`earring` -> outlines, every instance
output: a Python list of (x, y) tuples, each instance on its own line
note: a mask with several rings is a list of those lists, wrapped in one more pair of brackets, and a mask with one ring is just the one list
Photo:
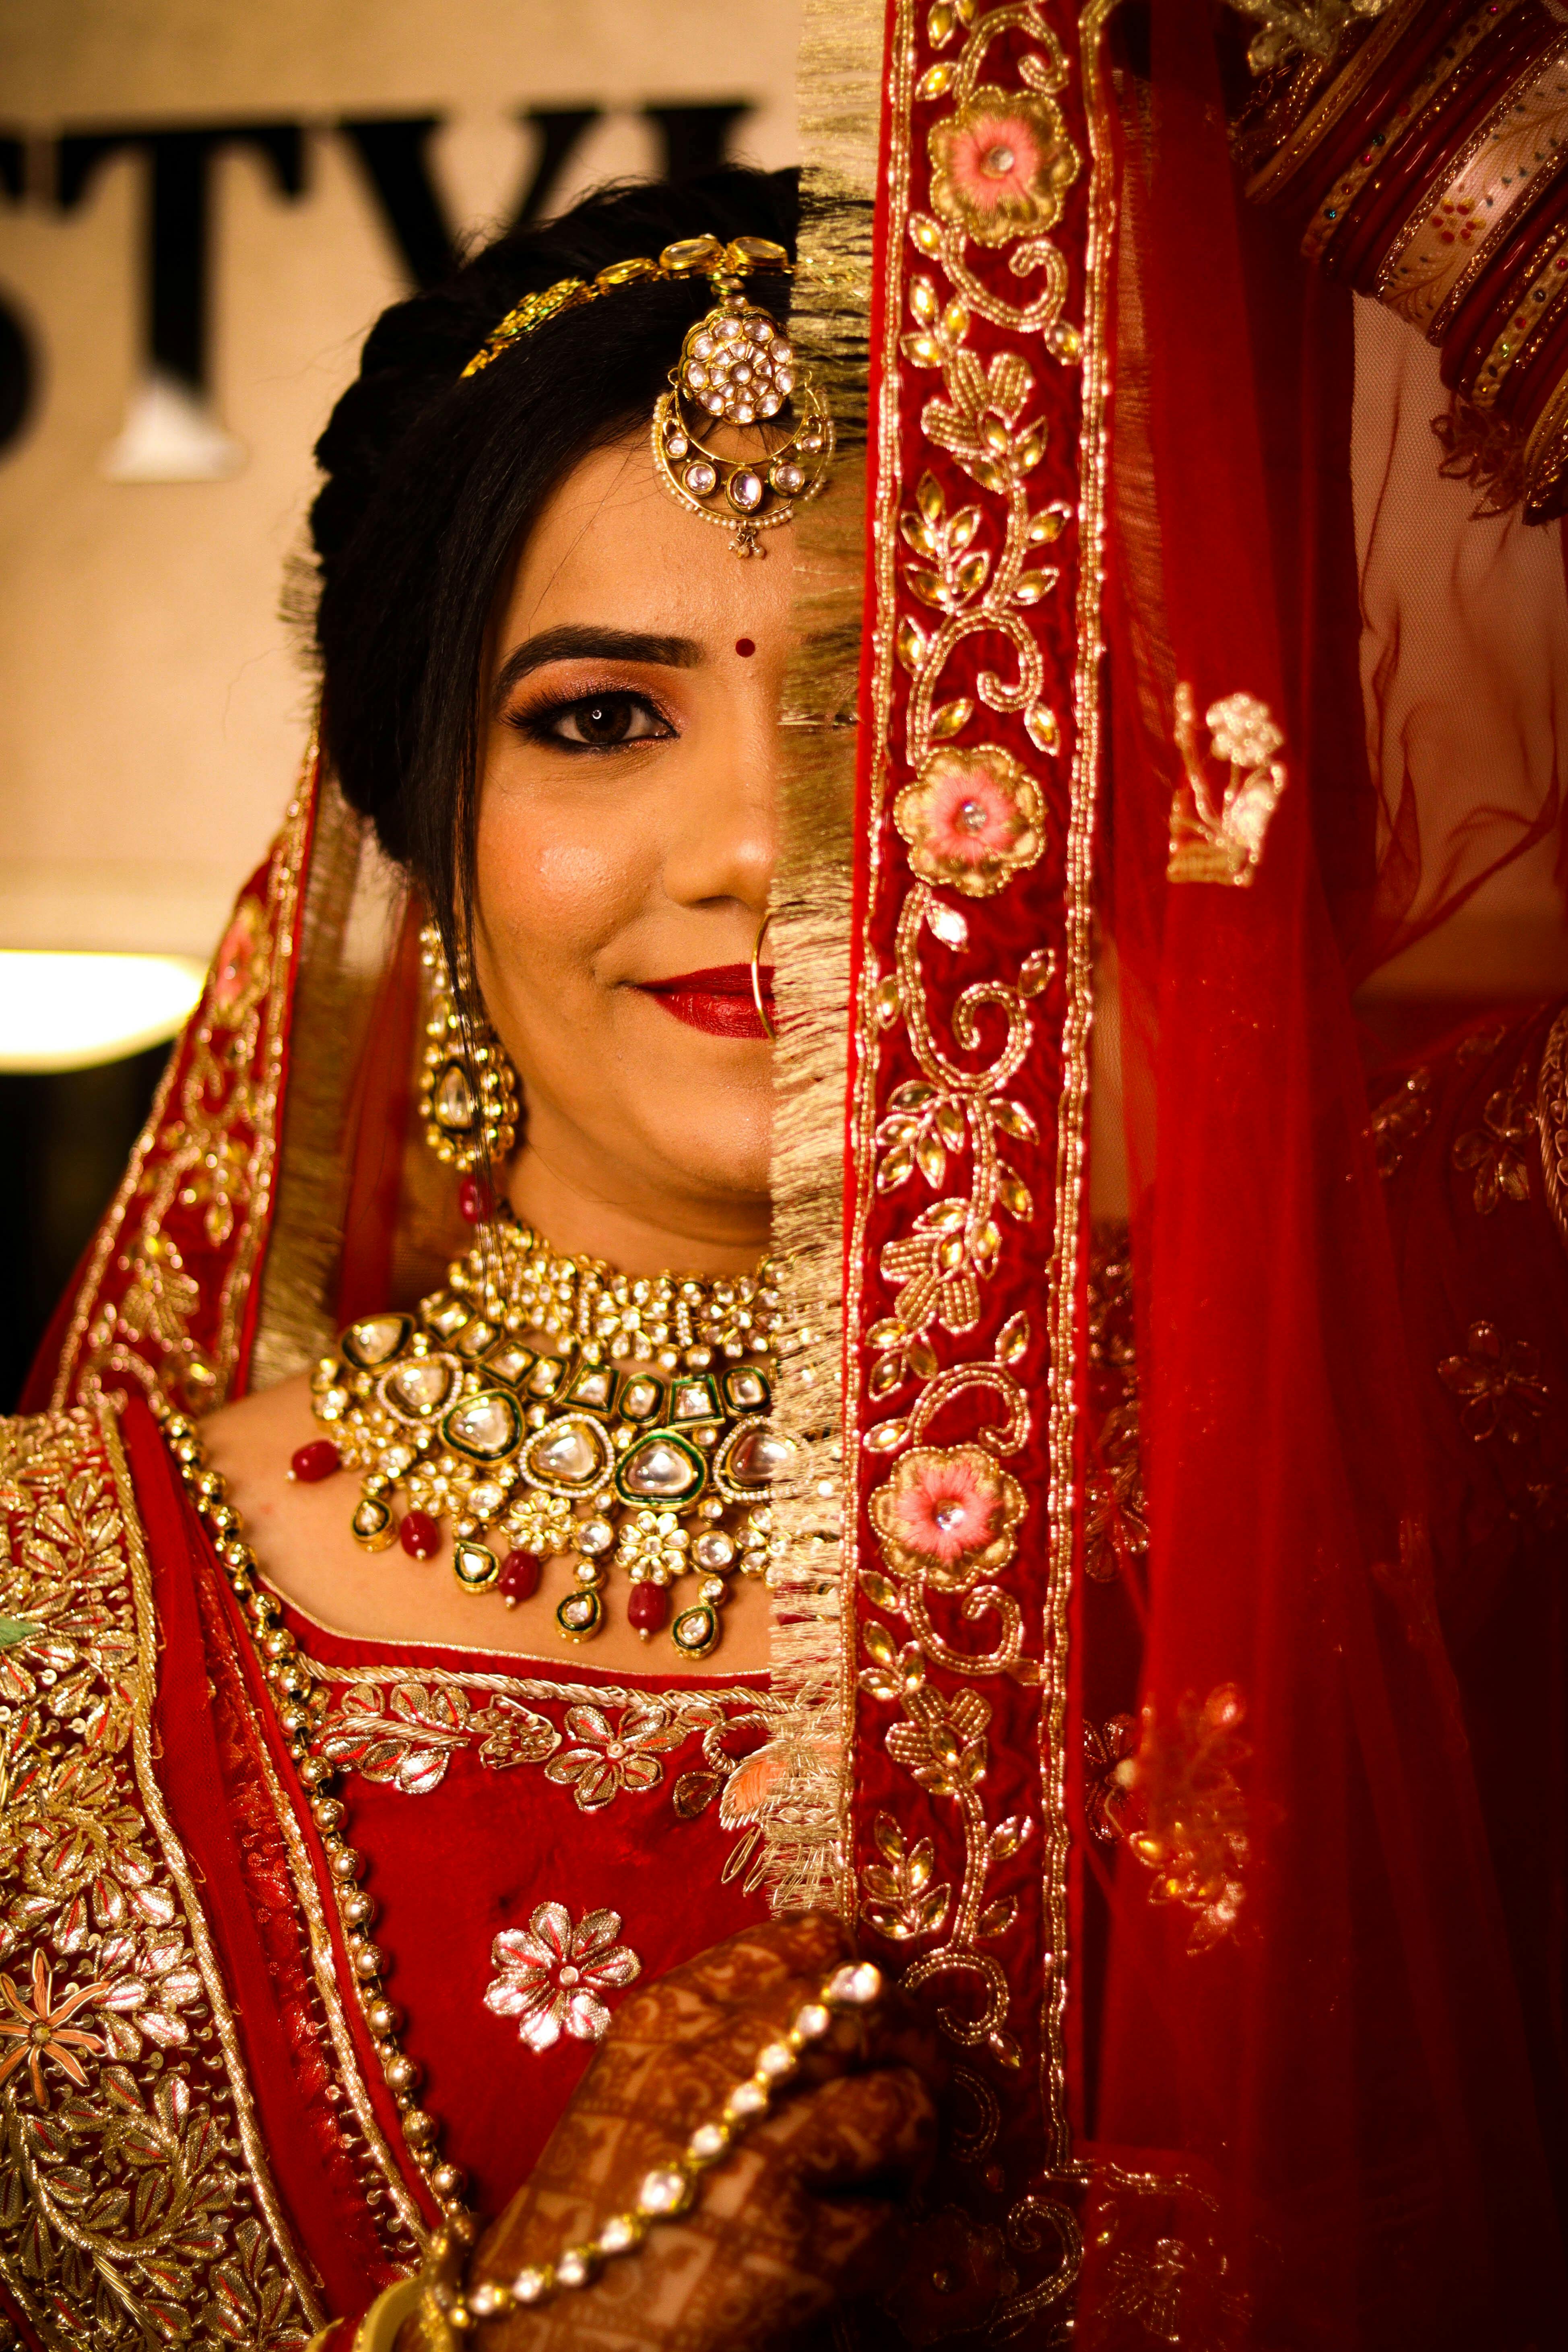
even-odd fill
[(439, 932), (435, 924), (426, 924), (420, 934), (421, 960), (433, 977), (419, 1100), (426, 1139), (438, 1159), (469, 1172), (487, 1172), (491, 1164), (508, 1159), (514, 1146), (520, 1113), (518, 1080), (506, 1052), (481, 1014), (479, 1028), (460, 1011)]

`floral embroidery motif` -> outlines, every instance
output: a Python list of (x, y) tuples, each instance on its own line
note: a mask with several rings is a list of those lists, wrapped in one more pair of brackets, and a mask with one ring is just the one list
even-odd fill
[(410, 1795), (426, 1794), (442, 1783), (453, 1753), (477, 1744), (482, 1762), (494, 1770), (544, 1759), (560, 1745), (561, 1735), (537, 1712), (501, 1694), (476, 1716), (465, 1690), (412, 1681), (395, 1683), (385, 1694), (372, 1685), (352, 1686), (342, 1694), (340, 1713), (324, 1727), (316, 1751), (334, 1765)]
[(496, 2015), (516, 2019), (520, 2037), (526, 2047), (539, 2053), (553, 2046), (563, 2033), (581, 2041), (599, 2040), (609, 2027), (610, 2012), (600, 1995), (632, 1983), (641, 1972), (641, 1961), (628, 1947), (614, 1942), (622, 1927), (621, 1916), (608, 1908), (589, 1912), (575, 1927), (564, 1906), (548, 1901), (533, 1910), (527, 1929), (503, 1930), (494, 1940), (490, 1961), (499, 1973), (484, 1993), (485, 2006)]
[(104, 1436), (91, 1413), (78, 1411), (0, 1424), (0, 1954), (9, 1964), (0, 1979), (0, 2231), (8, 2287), (39, 2341), (127, 2347), (186, 2339), (298, 2352), (321, 2317), (278, 2236), (258, 2146), (250, 2139), (231, 2032), (197, 1961), (198, 1925), (162, 1845), (137, 1758), (151, 1724), (153, 1688), (138, 1634), (145, 1568), (134, 1565)]
[(1110, 1583), (1143, 1562), (1148, 1546), (1140, 1433), (1132, 1261), (1125, 1231), (1102, 1228), (1096, 1234), (1090, 1257), (1088, 1317), (1089, 1395), (1093, 1418), (1084, 1494), (1084, 1573), (1094, 1581)]
[(937, 751), (927, 761), (917, 782), (900, 794), (894, 808), (895, 822), (910, 849), (910, 868), (929, 883), (952, 886), (969, 897), (988, 897), (1005, 886), (1014, 873), (1036, 862), (1042, 849), (1043, 803), (1037, 786), (1006, 751), (995, 746)]
[(876, 1819), (874, 1836), (880, 1861), (866, 1867), (860, 1875), (868, 1900), (863, 1916), (874, 1929), (898, 1942), (941, 1931), (951, 1902), (951, 1887), (945, 1881), (933, 1885), (934, 1847), (931, 1839), (921, 1839), (909, 1847), (896, 1817), (883, 1811)]
[(880, 1538), (883, 1558), (900, 1577), (951, 1591), (967, 1591), (982, 1574), (996, 1572), (1011, 1559), (1016, 1548), (1016, 1528), (1026, 1507), (1022, 1488), (981, 1446), (964, 1445), (947, 1449), (917, 1449), (899, 1462), (887, 1483), (870, 1496), (869, 1512)]
[(1521, 1062), (1508, 1087), (1494, 1092), (1485, 1105), (1482, 1126), (1457, 1138), (1452, 1148), (1452, 1164), (1460, 1172), (1474, 1171), (1473, 1198), (1477, 1213), (1489, 1216), (1505, 1198), (1522, 1202), (1530, 1198), (1529, 1154), (1536, 1128), (1536, 1109), (1530, 1097), (1528, 1062)]
[(12, 2014), (0, 2017), (0, 2036), (20, 2042), (0, 2065), (0, 2084), (24, 2064), (27, 2065), (35, 2099), (41, 2109), (48, 2105), (40, 2063), (45, 2057), (58, 2063), (74, 2084), (87, 2088), (89, 2080), (75, 2053), (78, 2049), (101, 2056), (108, 2045), (100, 2036), (70, 2024), (77, 2012), (109, 1990), (109, 1985), (102, 1981), (78, 1988), (57, 2006), (53, 2000), (52, 1971), (41, 1948), (34, 1948), (30, 2002), (22, 1995), (10, 1975), (0, 1972), (0, 1990)]
[(1489, 1320), (1473, 1321), (1466, 1333), (1466, 1353), (1443, 1359), (1437, 1366), (1438, 1377), (1460, 1402), (1459, 1421), (1464, 1432), (1479, 1444), (1499, 1434), (1511, 1444), (1519, 1444), (1531, 1434), (1548, 1401), (1549, 1391), (1541, 1377), (1539, 1351), (1529, 1341), (1508, 1342)]
[(213, 1019), (226, 1029), (237, 1028), (250, 1010), (265, 996), (271, 979), (270, 944), (265, 907), (247, 894), (240, 898), (214, 960), (209, 1002)]
[(692, 1724), (658, 1699), (635, 1698), (613, 1726), (600, 1707), (585, 1704), (568, 1708), (563, 1721), (566, 1737), (576, 1744), (553, 1757), (545, 1768), (545, 1779), (573, 1788), (578, 1807), (587, 1812), (607, 1805), (621, 1790), (648, 1790), (659, 1785), (664, 1775), (658, 1754), (682, 1744), (689, 1735)]
[(1537, 1129), (1546, 1199), (1563, 1241), (1568, 1244), (1568, 1013), (1559, 1013), (1548, 1034), (1542, 1060), (1536, 1103)]
[(1175, 738), (1186, 775), (1172, 803), (1167, 880), (1176, 883), (1205, 883), (1249, 887), (1259, 864), (1268, 826), (1287, 781), (1287, 770), (1274, 756), (1285, 740), (1266, 705), (1253, 696), (1238, 692), (1212, 704), (1204, 716), (1210, 733), (1210, 757), (1228, 764), (1228, 777), (1216, 803), (1198, 741), (1195, 704), (1192, 688), (1184, 680), (1175, 688)]
[[(1006, 1977), (995, 1958), (979, 1949), (980, 1943), (1007, 1933), (1018, 1913), (1011, 1895), (986, 1902), (986, 1884), (992, 1866), (1017, 1853), (1033, 1831), (1026, 1815), (989, 1824), (980, 1791), (989, 1763), (990, 1704), (979, 1692), (964, 1687), (947, 1696), (927, 1680), (925, 1649), (915, 1642), (897, 1650), (884, 1628), (873, 1622), (863, 1627), (862, 1641), (869, 1664), (858, 1674), (859, 1687), (874, 1699), (899, 1704), (901, 1717), (884, 1735), (888, 1753), (921, 1787), (957, 1806), (964, 1834), (965, 1869), (951, 1931), (944, 1944), (906, 1970), (901, 1982), (910, 1990), (937, 1976), (969, 1976), (982, 1988), (982, 2004), (977, 2017), (941, 2008), (937, 2018), (951, 2039), (970, 2047), (986, 2045), (1004, 2064), (1017, 2065), (1021, 2055), (1016, 2038), (1005, 2026), (1008, 2002)], [(912, 1856), (894, 1855), (879, 1841), (885, 1860), (912, 1895), (917, 1870)], [(946, 1887), (937, 1928), (916, 1925), (912, 1934), (937, 1932), (946, 1925)]]
[(1121, 1766), (1132, 1756), (1136, 1744), (1136, 1720), (1131, 1714), (1117, 1714), (1099, 1728), (1088, 1722), (1084, 1727), (1085, 1768), (1084, 1783), (1085, 1815), (1091, 1834), (1101, 1843), (1113, 1844), (1128, 1834), (1124, 1809), (1131, 1793), (1118, 1777)]
[(1429, 1067), (1416, 1067), (1373, 1112), (1367, 1127), (1379, 1175), (1386, 1179), (1399, 1167), (1407, 1150), (1430, 1127), (1436, 1107), (1434, 1075)]
[(1201, 1705), (1190, 1693), (1177, 1704), (1174, 1723), (1163, 1723), (1154, 1701), (1144, 1704), (1138, 1751), (1115, 1766), (1114, 1780), (1136, 1804), (1127, 1842), (1138, 1859), (1154, 1873), (1151, 1901), (1181, 1904), (1194, 1916), (1187, 1949), (1194, 1954), (1206, 1949), (1236, 1927), (1244, 1899), (1243, 1872), (1249, 1858), (1247, 1806), (1234, 1770), (1251, 1752), (1235, 1735), (1245, 1716), (1245, 1702), (1234, 1685), (1218, 1685)]
[(1048, 231), (1059, 223), (1065, 193), (1079, 174), (1079, 162), (1054, 101), (1043, 95), (1009, 92), (982, 85), (954, 115), (934, 125), (928, 139), (933, 170), (929, 196), (934, 210), (978, 243), (992, 247), (1005, 245), (1026, 234)]
[[(415, 1680), (359, 1667), (334, 1695), (331, 1685), (342, 1673), (300, 1652), (299, 1661), (313, 1680), (302, 1703), (318, 1717), (312, 1750), (331, 1763), (411, 1796), (426, 1795), (441, 1785), (455, 1756), (472, 1749), (484, 1768), (497, 1771), (542, 1763), (551, 1782), (570, 1789), (581, 1811), (596, 1811), (621, 1793), (647, 1794), (664, 1784), (664, 1755), (700, 1737), (707, 1772), (685, 1775), (676, 1788), (676, 1811), (690, 1819), (724, 1786), (737, 1761), (722, 1744), (725, 1736), (748, 1728), (770, 1729), (779, 1706), (765, 1691), (732, 1687), (652, 1694), (605, 1688), (586, 1698), (582, 1685), (523, 1677), (431, 1673)], [(700, 1780), (710, 1784), (695, 1804), (688, 1785)]]

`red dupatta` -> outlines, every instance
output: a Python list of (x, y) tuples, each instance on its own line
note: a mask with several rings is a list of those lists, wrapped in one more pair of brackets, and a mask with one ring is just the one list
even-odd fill
[[(874, 241), (806, 225), (800, 307), (847, 422), (859, 361), (832, 340), (846, 310), (870, 321), (863, 591), (810, 590), (791, 711), (827, 722), (793, 729), (778, 902), (780, 1240), (793, 1254), (795, 1354), (781, 1408), (807, 1459), (774, 1595), (774, 1683), (791, 1702), (765, 1836), (774, 1895), (831, 1900), (938, 2010), (958, 2060), (950, 2153), (901, 2285), (867, 2338), (1048, 2343), (1068, 2316), (1095, 2347), (1543, 2344), (1565, 2306), (1515, 1994), (1453, 1673), (1435, 1627), (1428, 1454), (1341, 950), (1373, 901), (1380, 839), (1358, 769), (1347, 310), (1314, 291), (1288, 239), (1247, 222), (1227, 151), (1221, 59), (1199, 0), (1165, 0), (1145, 52), (1112, 0), (920, 5), (822, 12), (807, 32), (806, 142), (823, 185), (875, 201)], [(339, 1265), (349, 1202), (378, 1202), (385, 1264), (418, 1221), (387, 1142), (412, 1017), (374, 861), (331, 787), (312, 775), (240, 910), (73, 1307), (54, 1374), (57, 1401), (155, 1382), (205, 1405), (306, 1363), (370, 1261)], [(1089, 1055), (1097, 925), (1119, 964), (1149, 1522), (1148, 1560), (1109, 1587), (1086, 1580)], [(863, 621), (857, 741), (842, 728), (844, 631)], [(807, 544), (844, 544), (844, 501), (801, 522)]]

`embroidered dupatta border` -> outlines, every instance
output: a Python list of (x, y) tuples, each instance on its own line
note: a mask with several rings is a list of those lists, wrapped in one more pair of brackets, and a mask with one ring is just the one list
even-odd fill
[[(837, 1643), (837, 1691), (818, 1697), (805, 1806), (818, 1841), (818, 1879), (915, 1982), (968, 1976), (972, 1997), (946, 2013), (981, 2120), (970, 2155), (996, 2140), (1003, 2103), (979, 2070), (987, 2045), (1007, 2078), (1035, 2043), (1047, 2164), (1068, 2165), (1069, 1604), (1077, 1534), (1074, 1493), (1087, 1237), (1084, 1185), (1090, 986), (1090, 861), (1099, 771), (1108, 273), (1115, 222), (1101, 41), (1115, 0), (1076, 10), (1044, 0), (958, 9), (892, 0), (889, 8), (809, 9), (802, 63), (807, 185), (878, 200), (858, 801), (847, 828), (839, 813), (853, 751), (824, 724), (796, 750), (781, 862), (780, 1240), (808, 1255), (809, 1365), (841, 1398), (837, 1431), (802, 1422), (813, 1497), (836, 1488), (843, 1502), (841, 1616), (819, 1605), (813, 1661), (824, 1675)], [(939, 396), (968, 365), (959, 352), (977, 315), (993, 380), (1010, 396), (1026, 369), (1053, 463), (1026, 468), (1063, 493), (1058, 580), (1026, 589), (1038, 706), (1026, 740), (1016, 704), (974, 688), (933, 732), (929, 688), (910, 757), (911, 626), (931, 647), (942, 627), (910, 581), (929, 475), (942, 493), (925, 523), (947, 528), (960, 495), (981, 511), (968, 539), (1005, 559), (997, 509), (959, 475)], [(1036, 263), (1057, 299), (1016, 301), (990, 248), (968, 242), (961, 202), (933, 211), (931, 127), (981, 81), (985, 93), (1027, 49), (1042, 68), (1003, 95), (1077, 160), (1058, 220), (1040, 205)], [(966, 750), (999, 751), (990, 781), (1040, 838), (987, 888), (963, 890), (910, 797), (942, 743)], [(1008, 1558), (945, 1589), (895, 1537), (900, 1475), (957, 1458), (984, 1486)], [(1007, 1072), (1026, 1126), (1056, 1137), (1055, 1169), (994, 1217), (1002, 1150), (969, 1115), (973, 1088), (937, 1129), (929, 1107), (977, 1056), (983, 1005), (1008, 1023)], [(1005, 1695), (1004, 1745), (1014, 1757), (1037, 1742), (1040, 1845), (987, 1888), (989, 1870), (1028, 1848), (1028, 1815), (973, 1818), (994, 1701)], [(852, 966), (798, 919), (835, 845), (853, 850)], [(950, 969), (930, 988), (920, 960), (932, 939), (983, 974), (965, 1038)], [(934, 1234), (928, 1214), (966, 1151), (975, 1172), (963, 1220)], [(996, 1242), (944, 1267), (940, 1243), (989, 1223)], [(880, 111), (878, 156), (845, 134), (858, 89), (861, 121)], [(823, 1176), (847, 1119), (847, 1200)], [(836, 1016), (851, 1034), (841, 1092), (826, 1027)], [(985, 1626), (990, 1651), (966, 1646), (955, 1602), (968, 1590), (963, 1622)], [(809, 654), (795, 673), (822, 695), (827, 659)], [(1031, 1397), (1047, 1402), (1045, 1442), (1030, 1447)], [(793, 1522), (819, 1533), (827, 1517), (815, 1498)], [(1044, 1346), (1024, 1303), (1042, 1287)], [(959, 1020), (959, 1065), (935, 1038)], [(982, 1177), (991, 1187), (986, 1217), (973, 1214)], [(902, 1347), (904, 1378), (877, 1370)], [(1009, 975), (1008, 934), (1028, 951)], [(947, 294), (911, 292), (944, 271)], [(940, 1414), (946, 1445), (924, 1442)]]
[[(0, 1574), (12, 1636), (5, 1650), (5, 1958), (16, 1969), (32, 1945), (26, 1999), (66, 2021), (51, 1983), (58, 1961), (83, 1978), (78, 2093), (60, 2080), (65, 2060), (46, 2056), (46, 2101), (24, 2100), (15, 2068), (0, 2112), (26, 2200), (8, 2219), (0, 2272), (14, 2306), (43, 2344), (61, 2349), (99, 2336), (92, 2315), (100, 2294), (132, 2326), (164, 2331), (197, 2301), (263, 2347), (298, 2347), (324, 2316), (315, 2284), (281, 2210), (261, 2136), (236, 2023), (186, 1855), (162, 1799), (153, 1757), (159, 1634), (151, 1571), (112, 1404), (0, 1424)], [(216, 2034), (222, 2093), (191, 2063)], [(167, 2177), (164, 2203), (131, 2190)], [(68, 1724), (50, 1702), (68, 1692), (78, 1713)]]
[(123, 1179), (98, 1232), (60, 1350), (50, 1402), (56, 1410), (113, 1387), (164, 1391), (195, 1412), (212, 1411), (242, 1385), (262, 1312), (300, 934), (301, 900), (315, 837), (321, 778), (314, 740), (273, 850), (242, 893), (195, 1009), (177, 1040)]

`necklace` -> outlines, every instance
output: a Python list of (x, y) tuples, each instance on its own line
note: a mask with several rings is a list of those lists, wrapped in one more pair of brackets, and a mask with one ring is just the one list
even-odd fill
[[(700, 1659), (716, 1647), (733, 1575), (763, 1575), (779, 1546), (767, 1498), (794, 1449), (769, 1428), (779, 1296), (772, 1260), (752, 1276), (711, 1282), (672, 1275), (630, 1277), (593, 1258), (562, 1256), (503, 1209), (415, 1315), (389, 1311), (353, 1323), (311, 1374), (313, 1412), (329, 1435), (294, 1454), (291, 1475), (310, 1482), (348, 1465), (362, 1475), (351, 1528), (359, 1545), (374, 1553), (399, 1541), (411, 1557), (428, 1558), (439, 1548), (441, 1521), (453, 1521), (453, 1573), (468, 1591), (496, 1590), (508, 1606), (531, 1596), (547, 1558), (572, 1556), (575, 1587), (554, 1612), (563, 1637), (581, 1643), (601, 1629), (611, 1567), (628, 1577), (627, 1620), (646, 1640), (666, 1626), (679, 1654)], [(670, 1585), (690, 1574), (697, 1595), (671, 1617)]]
[[(267, 1690), (321, 1839), (342, 1926), (354, 1989), (399, 2117), (404, 2142), (442, 2217), (417, 2283), (417, 2305), (440, 2342), (456, 2351), (476, 2324), (590, 2284), (605, 2261), (636, 2251), (651, 2225), (687, 2213), (697, 2200), (702, 2178), (789, 2088), (804, 2053), (828, 2033), (834, 2011), (866, 2014), (883, 1998), (884, 1978), (873, 1964), (852, 1960), (832, 1970), (816, 1997), (797, 2009), (788, 2028), (759, 2049), (752, 2074), (731, 2085), (717, 2116), (698, 2124), (678, 2155), (647, 2172), (632, 2208), (612, 2214), (592, 2240), (567, 2248), (552, 2262), (529, 2263), (510, 2281), (482, 2280), (466, 2290), (462, 2277), (477, 2223), (463, 2198), (464, 2177), (438, 2150), (439, 2123), (418, 2101), (419, 2069), (396, 2038), (397, 2015), (384, 1989), (388, 1956), (373, 1942), (375, 1902), (360, 1885), (367, 1862), (342, 1834), (347, 1808), (332, 1790), (335, 1778), (350, 1770), (311, 1752), (311, 1738), (318, 1712), (310, 1671), (284, 1623), (280, 1601), (259, 1583), (259, 1567), (221, 1475), (211, 1468), (195, 1423), (156, 1396), (152, 1402), (186, 1492), (211, 1535), (266, 1680)], [(397, 2317), (409, 2315), (411, 2285), (397, 2290)], [(392, 2289), (372, 2309), (384, 2315)]]

